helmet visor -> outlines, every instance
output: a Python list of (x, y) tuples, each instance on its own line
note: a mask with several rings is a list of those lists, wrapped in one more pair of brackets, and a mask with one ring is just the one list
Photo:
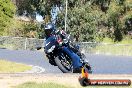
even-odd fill
[(52, 31), (50, 29), (46, 29), (45, 32), (45, 34), (46, 36), (50, 36)]

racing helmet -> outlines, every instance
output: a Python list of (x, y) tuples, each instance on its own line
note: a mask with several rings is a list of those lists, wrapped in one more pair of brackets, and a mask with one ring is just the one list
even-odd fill
[(48, 23), (45, 27), (44, 29), (46, 37), (47, 36), (49, 36), (54, 33), (55, 29), (55, 28), (54, 24), (50, 23)]

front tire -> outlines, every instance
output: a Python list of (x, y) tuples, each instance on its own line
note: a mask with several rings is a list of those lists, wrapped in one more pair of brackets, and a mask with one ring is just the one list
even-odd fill
[(71, 73), (73, 71), (66, 69), (66, 67), (61, 63), (61, 59), (60, 61), (61, 57), (60, 59), (58, 55), (55, 59), (54, 59), (59, 69), (64, 73)]

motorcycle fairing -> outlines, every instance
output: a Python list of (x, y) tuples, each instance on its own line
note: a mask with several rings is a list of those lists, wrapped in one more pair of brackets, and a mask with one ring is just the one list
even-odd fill
[(73, 68), (79, 68), (83, 65), (82, 64), (80, 61), (80, 57), (67, 47), (63, 47), (62, 50), (63, 52), (67, 53), (70, 58), (71, 58), (73, 63), (72, 62)]

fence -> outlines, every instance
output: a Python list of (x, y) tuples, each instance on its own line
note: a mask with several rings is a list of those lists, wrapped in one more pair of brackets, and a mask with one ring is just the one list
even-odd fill
[[(102, 43), (86, 42), (81, 42), (77, 44), (81, 45), (80, 46), (81, 50), (83, 50), (87, 53), (94, 54), (100, 54), (115, 55), (123, 55), (132, 56), (132, 44), (110, 44)], [(29, 38), (17, 37), (0, 37), (0, 48), (6, 48), (16, 50), (34, 50), (37, 48), (35, 47), (42, 46), (43, 46), (44, 42), (44, 39)]]
[(87, 53), (94, 54), (98, 54), (113, 55), (121, 55), (128, 56), (132, 56), (132, 44), (114, 44), (100, 43), (91, 43), (85, 42), (83, 43), (84, 42), (80, 43), (81, 49), (85, 50)]
[(0, 37), (0, 48), (6, 48), (16, 50), (35, 50), (37, 46), (42, 46), (43, 45), (43, 41), (45, 40), (41, 39), (31, 38), (15, 37), (10, 37), (4, 36), (6, 37)]

